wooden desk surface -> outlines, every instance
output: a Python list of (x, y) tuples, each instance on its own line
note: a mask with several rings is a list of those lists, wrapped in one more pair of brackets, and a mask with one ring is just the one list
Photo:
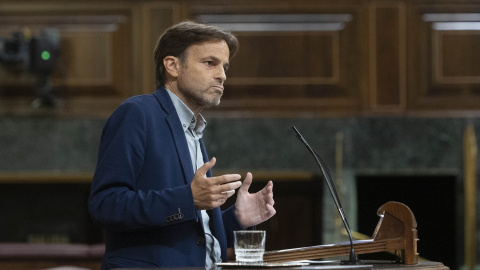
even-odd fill
[[(338, 261), (331, 261), (319, 264), (314, 264), (298, 267), (261, 267), (247, 266), (223, 267), (211, 268), (215, 270), (228, 270), (226, 269), (239, 270), (243, 269), (250, 270), (264, 269), (281, 270), (313, 270), (317, 269), (320, 270), (339, 270), (348, 269), (355, 270), (359, 269), (364, 270), (399, 270), (403, 269), (414, 270), (449, 270), (449, 268), (442, 263), (429, 261), (421, 261), (417, 264), (413, 265), (397, 264), (388, 262), (376, 261), (365, 261), (360, 265), (340, 265)], [(206, 268), (147, 268), (150, 270), (156, 269), (167, 270), (203, 270)], [(120, 269), (113, 269), (116, 270), (133, 270), (129, 268), (122, 268)], [(135, 270), (147, 270), (147, 269), (140, 269), (136, 268)]]

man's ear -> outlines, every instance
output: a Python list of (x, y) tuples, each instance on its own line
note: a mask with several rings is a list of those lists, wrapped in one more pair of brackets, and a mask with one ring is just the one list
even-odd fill
[(180, 60), (176, 57), (172, 56), (168, 56), (163, 59), (163, 63), (165, 68), (166, 73), (171, 76), (175, 78), (178, 77), (179, 73), (180, 65)]

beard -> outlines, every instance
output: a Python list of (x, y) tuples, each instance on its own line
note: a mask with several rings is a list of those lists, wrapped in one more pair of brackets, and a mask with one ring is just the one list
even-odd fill
[(188, 101), (194, 103), (198, 106), (204, 108), (209, 108), (220, 105), (221, 98), (223, 94), (222, 92), (213, 88), (213, 89), (209, 87), (201, 88), (196, 85), (203, 85), (194, 81), (182, 79), (177, 81), (179, 91), (183, 94)]

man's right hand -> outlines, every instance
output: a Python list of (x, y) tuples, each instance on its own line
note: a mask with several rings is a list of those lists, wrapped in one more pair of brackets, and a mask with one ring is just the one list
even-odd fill
[(215, 165), (217, 159), (213, 158), (197, 170), (191, 183), (191, 186), (195, 207), (200, 210), (209, 210), (220, 206), (225, 203), (225, 201), (235, 193), (235, 189), (239, 188), (242, 184), (240, 174), (229, 174), (213, 177), (206, 177), (206, 173)]

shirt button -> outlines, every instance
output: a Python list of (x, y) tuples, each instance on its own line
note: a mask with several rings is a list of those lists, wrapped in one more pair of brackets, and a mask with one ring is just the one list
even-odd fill
[(197, 245), (201, 246), (205, 244), (205, 238), (203, 237), (197, 237), (196, 244), (197, 242)]

